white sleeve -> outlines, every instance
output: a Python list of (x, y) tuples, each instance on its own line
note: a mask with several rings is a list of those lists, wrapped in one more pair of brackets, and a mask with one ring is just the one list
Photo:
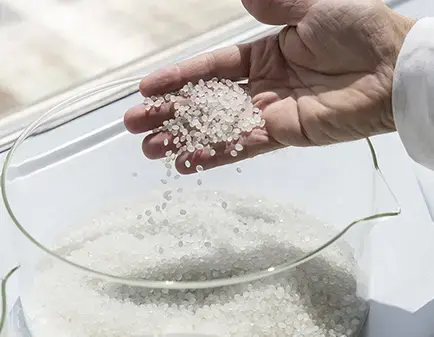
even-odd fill
[(397, 61), (393, 83), (392, 104), (395, 124), (405, 148), (412, 159), (426, 167), (434, 170), (434, 18), (426, 18), (417, 22), (406, 37)]

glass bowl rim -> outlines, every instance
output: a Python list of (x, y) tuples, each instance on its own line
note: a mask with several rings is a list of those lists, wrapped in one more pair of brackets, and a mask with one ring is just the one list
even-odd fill
[(143, 76), (134, 76), (114, 81), (98, 86), (69, 98), (52, 108), (24, 129), (9, 151), (3, 165), (0, 183), (0, 188), (5, 206), (8, 213), (14, 224), (18, 229), (32, 244), (52, 258), (96, 277), (104, 279), (108, 281), (134, 286), (149, 288), (184, 289), (198, 289), (211, 288), (234, 285), (246, 282), (250, 282), (274, 275), (282, 273), (300, 265), (312, 259), (316, 256), (323, 250), (337, 241), (347, 233), (350, 229), (359, 224), (373, 220), (384, 219), (400, 215), (401, 211), (396, 197), (386, 180), (379, 167), (376, 153), (373, 145), (370, 139), (366, 138), (371, 154), (374, 169), (385, 184), (396, 205), (396, 209), (388, 212), (378, 213), (362, 218), (355, 220), (347, 225), (345, 228), (327, 241), (298, 259), (288, 262), (263, 270), (255, 271), (244, 275), (225, 278), (201, 281), (174, 281), (168, 280), (164, 281), (144, 280), (140, 280), (116, 276), (88, 268), (58, 255), (33, 237), (23, 226), (15, 214), (7, 193), (7, 188), (6, 177), (15, 152), (19, 149), (20, 145), (31, 136), (33, 132), (52, 116), (71, 105), (106, 90), (125, 84), (138, 85)]

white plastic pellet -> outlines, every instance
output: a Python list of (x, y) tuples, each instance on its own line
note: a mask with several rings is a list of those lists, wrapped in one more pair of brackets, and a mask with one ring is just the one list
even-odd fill
[(243, 150), (244, 147), (242, 147), (244, 146), (238, 143), (235, 145), (235, 150), (239, 152)]

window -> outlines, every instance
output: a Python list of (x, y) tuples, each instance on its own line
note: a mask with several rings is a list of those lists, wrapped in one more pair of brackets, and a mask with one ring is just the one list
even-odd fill
[[(121, 75), (124, 68), (132, 64), (139, 63), (154, 54), (184, 42), (192, 38), (246, 16), (240, 0), (40, 0), (0, 0), (0, 121), (14, 115), (15, 118), (29, 109), (46, 111), (55, 98), (65, 94), (76, 88), (90, 83), (96, 79), (112, 74), (111, 79)], [(5, 129), (0, 127), (0, 139)]]

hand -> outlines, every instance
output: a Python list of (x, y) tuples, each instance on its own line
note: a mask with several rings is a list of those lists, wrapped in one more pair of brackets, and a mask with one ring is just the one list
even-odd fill
[[(277, 35), (267, 37), (251, 43), (228, 47), (195, 57), (149, 75), (142, 80), (139, 91), (145, 96), (157, 95), (176, 90), (189, 81), (196, 82), (200, 79), (209, 79), (213, 77), (235, 79), (247, 78), (254, 104), (263, 110), (263, 117), (266, 121), (265, 130), (256, 129), (244, 141), (245, 154), (232, 159), (226, 152), (213, 158), (196, 156), (195, 160), (208, 167), (217, 166), (286, 146), (299, 146), (322, 145), (359, 139), (395, 130), (391, 102), (392, 85), (395, 63), (404, 39), (414, 23), (389, 9), (381, 0), (243, 0), (244, 6), (255, 18), (264, 23), (275, 25), (286, 25)], [(130, 132), (137, 133), (148, 131), (159, 126), (163, 120), (170, 118), (171, 110), (167, 107), (146, 112), (142, 106), (136, 106), (125, 114), (125, 125)], [(163, 135), (154, 134), (146, 137), (143, 143), (143, 152), (150, 158), (164, 157)], [(178, 170), (188, 173), (184, 166), (178, 165)]]

